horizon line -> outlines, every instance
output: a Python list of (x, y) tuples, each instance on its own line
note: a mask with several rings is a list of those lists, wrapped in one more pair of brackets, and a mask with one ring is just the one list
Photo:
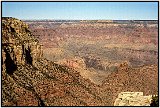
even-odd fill
[[(39, 18), (35, 19), (25, 19), (17, 18), (15, 19), (24, 20), (78, 20), (76, 21), (81, 20), (85, 20), (83, 21), (88, 20), (88, 21), (91, 20), (90, 21), (94, 20), (92, 21), (97, 20), (103, 20), (110, 21), (108, 20), (113, 21), (117, 20), (130, 21), (158, 21), (158, 19), (60, 19), (49, 18), (37, 19)], [(16, 17), (12, 17), (5, 16), (3, 17), (1, 18), (14, 18)]]

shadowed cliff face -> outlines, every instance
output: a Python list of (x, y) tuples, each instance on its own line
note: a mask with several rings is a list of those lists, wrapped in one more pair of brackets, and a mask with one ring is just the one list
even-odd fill
[(13, 75), (13, 72), (17, 69), (17, 65), (14, 63), (14, 59), (13, 61), (11, 57), (10, 56), (10, 55), (6, 49), (4, 49), (5, 54), (6, 53), (5, 57), (6, 56), (5, 64), (6, 68), (6, 72), (10, 75)]
[[(23, 22), (17, 19), (13, 18), (2, 18), (2, 72), (2, 106), (112, 106), (118, 94), (123, 91), (141, 91), (148, 95), (155, 94), (158, 89), (158, 71), (157, 66), (142, 67), (134, 69), (130, 68), (127, 63), (123, 63), (115, 70), (117, 71), (112, 73), (103, 81), (103, 85), (97, 85), (93, 83), (88, 79), (84, 79), (79, 72), (71, 68), (57, 64), (52, 61), (47, 60), (42, 57), (43, 53), (38, 41), (34, 37), (30, 31), (28, 30), (28, 26)], [(77, 63), (85, 67), (83, 60), (79, 59)], [(69, 61), (67, 62), (73, 66), (78, 66), (74, 63), (77, 59), (72, 62)], [(99, 62), (95, 62), (92, 64), (98, 65)], [(92, 62), (95, 60), (90, 60)]]
[(31, 65), (32, 65), (32, 61), (33, 61), (31, 54), (30, 55), (31, 51), (29, 47), (27, 51), (27, 49), (25, 49), (26, 61), (26, 63), (30, 64)]

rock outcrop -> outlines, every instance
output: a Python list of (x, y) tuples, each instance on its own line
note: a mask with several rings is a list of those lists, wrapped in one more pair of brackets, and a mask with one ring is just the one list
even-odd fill
[(32, 34), (28, 29), (28, 26), (26, 24), (19, 20), (14, 18), (2, 18), (2, 47), (3, 61), (3, 65), (5, 60), (6, 62), (10, 55), (11, 60), (17, 65), (18, 64), (23, 64), (27, 63), (35, 65), (35, 61), (36, 62), (38, 58), (41, 58), (43, 53), (42, 54), (41, 46), (38, 41), (39, 40), (36, 40)]
[(143, 92), (122, 92), (118, 95), (118, 99), (117, 97), (114, 103), (114, 106), (150, 106), (152, 98), (152, 96), (151, 95), (147, 96), (143, 96)]
[(41, 46), (28, 29), (28, 26), (20, 20), (13, 18), (2, 18), (2, 106), (90, 106), (105, 105), (102, 100), (99, 96), (99, 87), (87, 80), (80, 76), (80, 74), (72, 69), (68, 68), (69, 67), (59, 65), (55, 63), (42, 58), (42, 54)]

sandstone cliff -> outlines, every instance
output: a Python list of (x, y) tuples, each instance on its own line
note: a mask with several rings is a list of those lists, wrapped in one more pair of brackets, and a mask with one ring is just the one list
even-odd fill
[(37, 60), (37, 59), (42, 57), (42, 54), (41, 45), (39, 45), (38, 40), (36, 40), (28, 29), (28, 26), (24, 23), (23, 22), (18, 20), (19, 19), (9, 18), (2, 18), (2, 53), (4, 58), (3, 59), (3, 64), (5, 59), (6, 60), (6, 63), (9, 58), (10, 59), (17, 65), (18, 64), (23, 64), (27, 63), (35, 65), (35, 63)]
[(42, 54), (41, 46), (28, 29), (28, 26), (20, 20), (13, 18), (2, 18), (2, 106), (83, 106), (104, 105), (101, 98), (98, 95), (99, 91), (98, 86), (95, 85), (88, 80), (83, 79), (79, 74), (79, 73), (65, 66), (59, 65), (42, 58)]

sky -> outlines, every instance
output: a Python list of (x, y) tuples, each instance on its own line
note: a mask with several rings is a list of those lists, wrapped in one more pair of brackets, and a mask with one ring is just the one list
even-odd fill
[(83, 20), (158, 20), (158, 2), (2, 2), (2, 17), (14, 17), (20, 19), (54, 19)]

